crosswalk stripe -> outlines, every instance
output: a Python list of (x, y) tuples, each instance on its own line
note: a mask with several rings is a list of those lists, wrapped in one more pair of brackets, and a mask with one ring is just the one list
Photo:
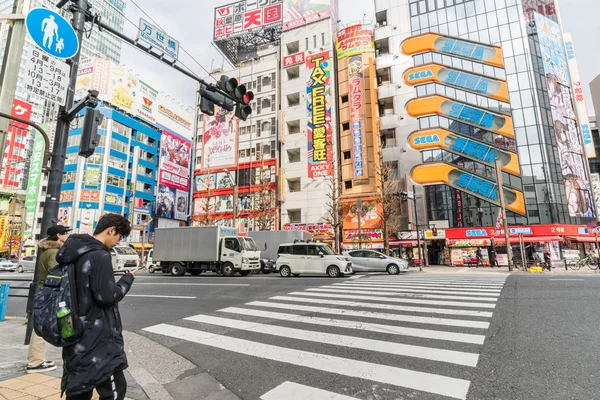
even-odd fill
[(290, 400), (359, 400), (359, 399), (352, 397), (335, 393), (312, 387), (299, 384), (287, 381), (273, 389), (260, 397), (261, 400), (279, 400), (283, 399)]
[(225, 336), (167, 324), (161, 324), (143, 329), (145, 331), (242, 354), (310, 368), (336, 374), (388, 384), (459, 399), (465, 399), (470, 385), (470, 381), (450, 377), (361, 361), (265, 344), (259, 345), (255, 342), (229, 336)]
[[(428, 313), (464, 316), (484, 317), (488, 318), (492, 317), (492, 312), (469, 310), (446, 309), (406, 306), (401, 306), (388, 304), (374, 303), (369, 303), (350, 301), (336, 300), (328, 299), (326, 302), (327, 305), (341, 305), (353, 307), (402, 311)], [(274, 300), (298, 302), (320, 304), (324, 304), (324, 300), (319, 298), (308, 298), (288, 296), (275, 296), (270, 298), (270, 300)]]
[(195, 316), (184, 318), (187, 320), (214, 325), (281, 337), (319, 343), (326, 343), (332, 345), (390, 354), (424, 359), (474, 367), (477, 365), (478, 355), (471, 353), (403, 344), (344, 335), (335, 334), (271, 325), (239, 320), (214, 317), (200, 314)]
[(497, 298), (479, 297), (458, 296), (454, 296), (431, 294), (424, 294), (402, 293), (383, 293), (379, 291), (374, 291), (347, 289), (316, 288), (310, 288), (306, 291), (326, 292), (337, 293), (347, 293), (366, 294), (370, 295), (393, 296), (397, 296), (421, 298), (437, 299), (460, 300), (485, 301), (489, 301), (493, 302), (497, 301)]
[(429, 317), (425, 317), (406, 315), (360, 311), (341, 309), (335, 309), (323, 307), (307, 306), (292, 304), (287, 304), (259, 301), (254, 301), (245, 304), (251, 306), (259, 306), (263, 307), (281, 309), (301, 311), (305, 311), (342, 316), (349, 316), (365, 318), (380, 319), (413, 323), (461, 327), (480, 329), (485, 329), (489, 328), (489, 322)]
[(218, 311), (220, 312), (274, 319), (295, 322), (356, 330), (422, 338), (482, 345), (485, 339), (484, 335), (469, 334), (427, 329), (411, 328), (393, 325), (389, 325), (327, 318), (307, 316), (268, 311), (234, 307), (229, 307)]
[(435, 290), (429, 289), (420, 289), (406, 288), (384, 287), (380, 285), (373, 285), (363, 284), (359, 285), (355, 284), (347, 284), (337, 283), (335, 284), (321, 287), (358, 288), (367, 290), (371, 290), (376, 289), (379, 291), (393, 292), (412, 293), (426, 293), (435, 294), (462, 295), (466, 294), (470, 296), (495, 297), (499, 297), (501, 293), (497, 292), (491, 292), (481, 293), (458, 291), (444, 291), (442, 292), (436, 289)]
[(437, 281), (427, 280), (405, 279), (380, 279), (368, 278), (366, 279), (362, 279), (363, 282), (390, 283), (414, 283), (437, 284), (453, 285), (462, 286), (481, 285), (483, 286), (500, 287), (504, 285), (505, 281), (496, 282), (476, 281), (463, 281), (441, 280)]
[(364, 280), (359, 282), (346, 282), (346, 284), (352, 285), (356, 284), (367, 285), (376, 285), (384, 287), (408, 287), (429, 288), (443, 290), (460, 290), (478, 292), (484, 292), (488, 291), (493, 292), (501, 292), (503, 287), (488, 287), (479, 285), (475, 286), (457, 286), (453, 285), (431, 284), (420, 283), (398, 282), (390, 282), (382, 283), (372, 282), (368, 280)]
[(491, 303), (474, 303), (464, 302), (433, 300), (424, 300), (413, 298), (393, 298), (374, 296), (368, 296), (349, 294), (323, 293), (319, 293), (312, 291), (314, 292), (293, 292), (288, 294), (292, 295), (309, 296), (327, 298), (341, 298), (362, 300), (381, 301), (399, 303), (447, 306), (471, 308), (488, 308), (492, 309), (495, 308), (495, 304)]

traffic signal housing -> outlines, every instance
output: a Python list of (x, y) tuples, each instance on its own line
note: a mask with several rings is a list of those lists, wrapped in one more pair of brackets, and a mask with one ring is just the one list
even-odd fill
[(212, 116), (214, 115), (214, 106), (215, 104), (228, 111), (233, 111), (235, 106), (233, 101), (222, 94), (216, 91), (214, 87), (207, 86), (201, 89), (200, 92), (201, 97), (200, 102), (200, 106), (201, 112), (207, 115)]
[(87, 158), (94, 154), (95, 149), (100, 141), (100, 136), (98, 133), (98, 127), (102, 124), (103, 116), (99, 110), (88, 108), (85, 112), (83, 122), (79, 154), (81, 157)]
[(229, 78), (228, 76), (222, 75), (219, 80), (218, 85), (219, 88), (224, 91), (230, 96), (235, 99), (236, 104), (235, 107), (235, 115), (239, 120), (246, 121), (252, 112), (252, 109), (249, 104), (254, 99), (254, 95), (252, 91), (248, 91), (244, 85), (240, 85), (235, 78)]

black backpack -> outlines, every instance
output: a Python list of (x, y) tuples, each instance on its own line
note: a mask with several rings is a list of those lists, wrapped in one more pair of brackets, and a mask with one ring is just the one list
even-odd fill
[[(35, 294), (33, 306), (33, 317), (34, 327), (36, 334), (52, 345), (58, 347), (64, 347), (77, 343), (83, 335), (85, 328), (78, 315), (78, 306), (75, 277), (75, 264), (60, 264), (54, 267), (50, 270), (42, 288)], [(71, 337), (67, 339), (62, 338), (57, 316), (60, 302), (65, 302), (67, 307), (71, 310), (71, 315), (75, 334)]]

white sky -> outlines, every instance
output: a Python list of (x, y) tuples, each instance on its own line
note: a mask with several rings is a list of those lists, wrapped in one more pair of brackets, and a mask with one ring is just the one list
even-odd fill
[[(207, 70), (221, 66), (222, 58), (211, 43), (215, 7), (233, 2), (228, 0), (179, 0), (175, 2), (160, 0), (127, 0), (126, 16), (136, 25), (134, 26), (125, 20), (125, 34), (133, 38), (136, 34), (139, 18), (144, 16), (132, 2), (139, 5), (170, 35), (179, 41), (181, 45)], [(600, 54), (597, 43), (600, 37), (600, 0), (559, 0), (560, 9), (564, 31), (572, 31), (573, 35), (590, 115), (594, 114), (588, 83), (600, 73)], [(128, 45), (123, 46), (121, 61), (131, 67), (159, 89), (165, 91), (185, 104), (193, 105), (195, 84), (191, 79), (168, 67)], [(367, 20), (374, 20), (374, 0), (339, 0), (340, 20), (344, 23), (361, 20), (366, 13)], [(180, 50), (180, 62), (200, 76), (207, 76), (205, 71)]]

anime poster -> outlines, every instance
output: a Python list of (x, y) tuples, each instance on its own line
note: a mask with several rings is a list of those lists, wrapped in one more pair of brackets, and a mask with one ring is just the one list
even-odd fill
[(163, 130), (161, 138), (160, 157), (160, 163), (159, 184), (166, 185), (181, 190), (188, 191), (189, 187), (191, 147), (191, 141), (167, 130)]
[(195, 191), (206, 191), (215, 189), (217, 180), (217, 174), (204, 174), (195, 176)]
[(81, 210), (80, 216), (79, 227), (79, 233), (82, 234), (93, 235), (94, 228), (94, 224), (96, 217), (96, 210), (92, 209), (86, 210)]
[(188, 192), (183, 191), (179, 190), (176, 190), (176, 198), (175, 205), (174, 218), (178, 220), (187, 220), (188, 204), (188, 198), (189, 196)]
[(161, 184), (159, 185), (158, 194), (156, 200), (156, 216), (160, 218), (175, 219), (175, 207), (177, 194), (177, 190), (173, 188)]
[(66, 226), (70, 226), (71, 222), (71, 214), (72, 208), (70, 207), (60, 207), (59, 209), (58, 220), (57, 224), (60, 225)]
[(233, 112), (229, 112), (219, 107), (215, 106), (215, 116), (205, 116), (204, 121), (202, 169), (207, 170), (217, 168), (225, 168), (237, 166), (238, 144), (238, 121), (235, 117)]

